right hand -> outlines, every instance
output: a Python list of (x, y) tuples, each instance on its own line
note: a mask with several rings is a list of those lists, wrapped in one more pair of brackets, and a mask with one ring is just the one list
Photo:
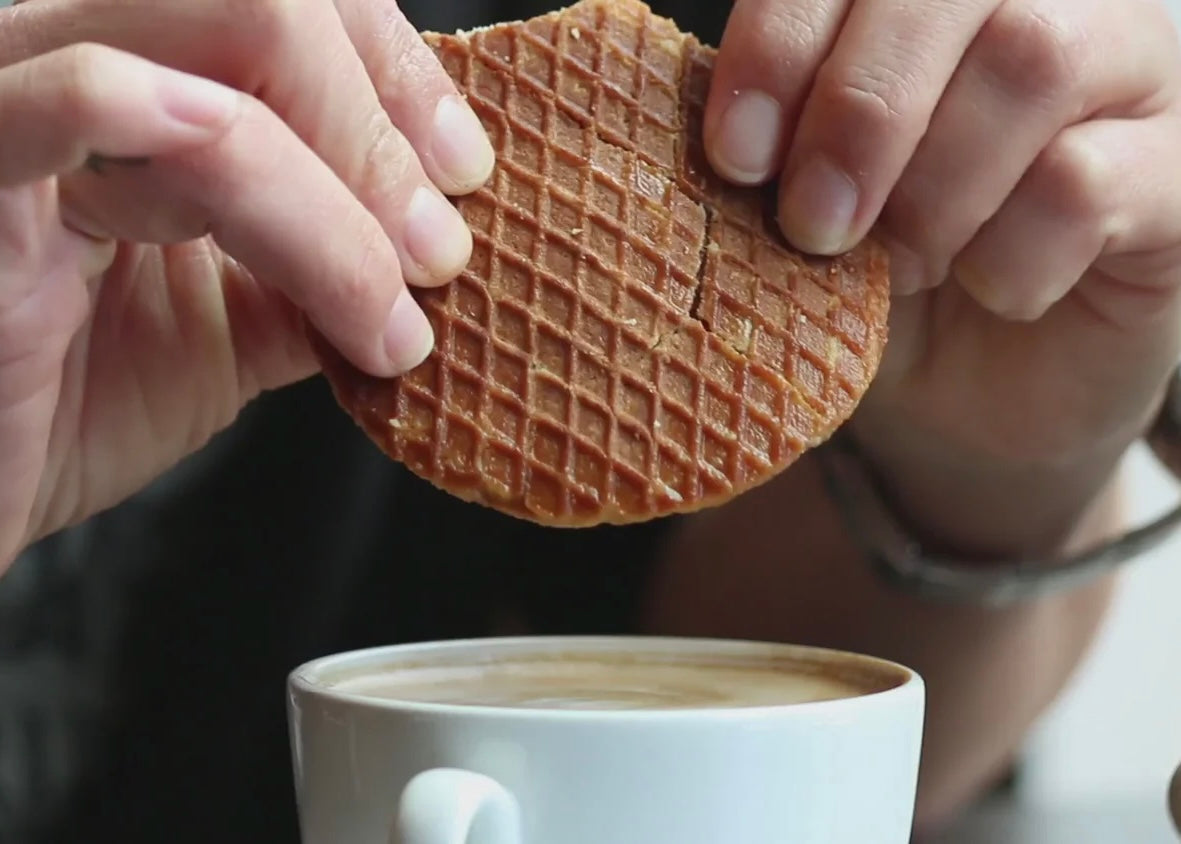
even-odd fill
[(317, 369), (301, 327), (304, 316), (353, 363), (376, 376), (392, 376), (421, 362), (433, 343), (430, 326), (405, 286), (446, 283), (470, 257), (471, 234), (444, 195), (471, 192), (489, 178), (494, 154), (476, 118), (393, 0), (212, 0), (35, 0), (0, 13), (0, 391), (0, 573), (29, 542), (120, 501), (228, 425), (251, 397), (310, 375)]
[(887, 347), (880, 367), (849, 425), (899, 515), (928, 549), (988, 560), (1047, 555), (1070, 545), (1100, 541), (1119, 521), (1096, 516), (1115, 499), (1115, 472), (1123, 455), (1151, 424), (1181, 349), (1181, 50), (1168, 10), (1162, 0), (737, 0), (718, 55), (704, 131), (717, 167), (735, 181), (780, 180), (779, 218), (788, 239), (803, 250), (835, 255), (873, 230), (890, 247), (892, 299)]

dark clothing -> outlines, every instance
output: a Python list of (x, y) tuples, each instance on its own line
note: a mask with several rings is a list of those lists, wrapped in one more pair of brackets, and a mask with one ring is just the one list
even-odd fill
[[(537, 632), (616, 632), (630, 629), (657, 544), (673, 522), (575, 532), (543, 529), (443, 495), (380, 455), (335, 403), (321, 378), (261, 398), (207, 448), (119, 507), (35, 545), (0, 582), (0, 844), (42, 841), (196, 844), (275, 844), (298, 841), (284, 705), (284, 677), (299, 662), (334, 651), (378, 644), (487, 634), (500, 617), (514, 616)], [(445, 31), (547, 11), (553, 3), (430, 0), (402, 4), (415, 25)], [(651, 3), (715, 44), (726, 12), (725, 4)]]
[[(85, 756), (81, 780), (71, 789), (62, 842), (103, 831), (102, 841), (296, 841), (284, 705), (284, 678), (294, 665), (320, 654), (377, 644), (485, 634), (498, 616), (515, 616), (533, 628), (546, 631), (619, 630), (627, 626), (659, 526), (580, 533), (541, 530), (446, 496), (384, 459), (335, 406), (321, 378), (258, 402), (211, 448), (126, 506), (36, 550), (29, 568), (64, 554), (79, 558), (49, 607), (41, 595), (22, 611), (62, 630), (24, 633), (25, 649), (52, 646), (50, 659), (77, 661), (63, 671), (77, 701), (66, 717), (87, 719), (90, 746), (70, 751), (69, 767)], [(79, 730), (78, 720), (54, 728)], [(27, 713), (36, 722), (39, 701)]]

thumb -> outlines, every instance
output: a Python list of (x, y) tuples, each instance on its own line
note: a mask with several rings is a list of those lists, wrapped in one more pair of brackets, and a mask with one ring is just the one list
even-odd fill
[(78, 169), (93, 155), (127, 159), (177, 153), (209, 141), (225, 130), (238, 113), (238, 93), (208, 80), (162, 67), (130, 54), (94, 44), (78, 44), (0, 69), (0, 113), (4, 114), (4, 131), (0, 136), (0, 188), (18, 185)]

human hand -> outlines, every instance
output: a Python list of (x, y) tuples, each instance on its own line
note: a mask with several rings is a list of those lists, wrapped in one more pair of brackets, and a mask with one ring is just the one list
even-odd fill
[(305, 318), (358, 366), (378, 376), (398, 374), (422, 361), (433, 343), (431, 328), (405, 286), (440, 284), (457, 275), (470, 257), (471, 234), (444, 194), (474, 191), (490, 174), (494, 154), (478, 122), (393, 0), (190, 2), (186, 0), (37, 0), (0, 13), (0, 361), (0, 571), (32, 540), (119, 501), (230, 423), (246, 400), (315, 372), (301, 321)]
[(780, 221), (787, 237), (807, 252), (838, 253), (875, 228), (891, 249), (894, 298), (889, 347), (880, 374), (850, 425), (906, 512), (936, 542), (983, 553), (1003, 553), (1053, 542), (1106, 481), (1119, 457), (1148, 424), (1181, 346), (1181, 120), (1179, 38), (1162, 3), (1151, 0), (795, 0), (737, 0), (719, 54), (706, 122), (706, 144), (716, 169), (736, 182), (759, 183), (780, 176)]

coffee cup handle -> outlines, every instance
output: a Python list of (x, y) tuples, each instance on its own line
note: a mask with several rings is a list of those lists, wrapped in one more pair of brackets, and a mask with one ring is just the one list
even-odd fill
[(400, 798), (398, 812), (391, 835), (391, 844), (520, 844), (520, 814), (517, 802), (512, 794), (491, 777), (462, 769), (438, 768), (424, 771), (414, 776), (404, 788)]

